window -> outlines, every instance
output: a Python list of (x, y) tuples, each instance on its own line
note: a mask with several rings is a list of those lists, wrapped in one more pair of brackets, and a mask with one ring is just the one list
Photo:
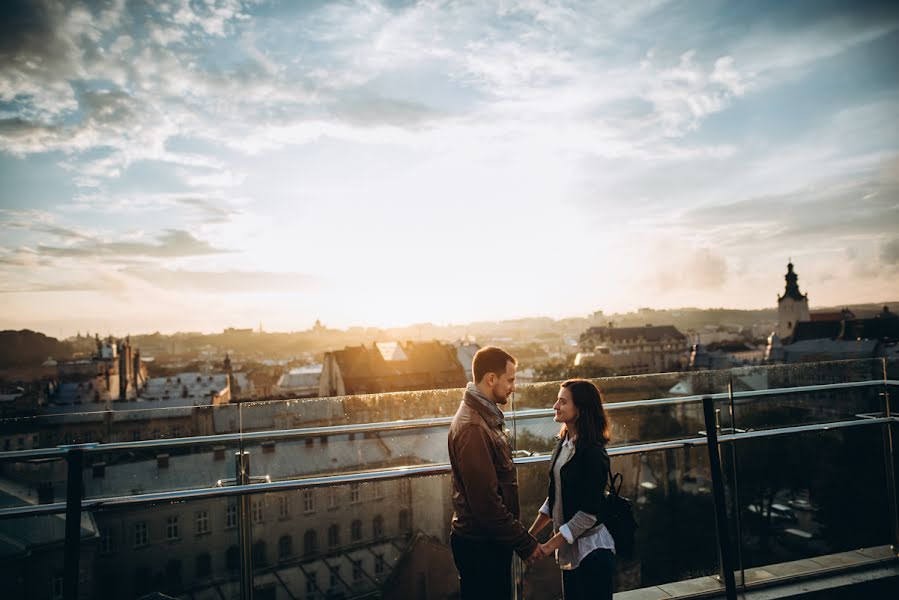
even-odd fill
[(330, 580), (330, 587), (333, 588), (339, 587), (341, 583), (340, 580), (340, 565), (331, 567)]
[(236, 503), (229, 503), (226, 510), (226, 529), (235, 528), (237, 525), (237, 507)]
[(357, 519), (352, 522), (351, 527), (351, 541), (358, 541), (362, 539), (362, 521)]
[(337, 498), (336, 491), (332, 488), (328, 490), (328, 508), (331, 509), (336, 508), (337, 504)]
[(385, 570), (386, 565), (383, 554), (375, 554), (375, 574), (382, 574)]
[(373, 492), (373, 497), (376, 499), (380, 499), (384, 497), (383, 482), (379, 481), (372, 482)]
[(291, 556), (293, 552), (292, 547), (292, 539), (290, 535), (283, 535), (279, 540), (279, 558), (283, 559), (287, 558)]
[(336, 524), (332, 524), (328, 530), (328, 544), (330, 548), (336, 547), (339, 543), (339, 526)]
[(253, 523), (262, 523), (264, 519), (264, 498), (258, 498), (251, 501), (251, 507), (252, 517)]
[(264, 566), (268, 564), (267, 561), (266, 545), (264, 541), (258, 540), (252, 545), (252, 558), (254, 566)]
[(239, 570), (240, 565), (240, 561), (239, 550), (236, 545), (232, 545), (227, 549), (226, 554), (226, 568), (231, 571)]
[(313, 490), (304, 490), (303, 493), (303, 504), (305, 513), (309, 513), (314, 511), (314, 495)]
[(149, 592), (151, 587), (151, 581), (152, 573), (150, 567), (143, 566), (135, 569), (133, 577), (134, 584), (134, 588), (138, 596), (141, 596)]
[(182, 578), (181, 561), (177, 559), (171, 559), (167, 561), (165, 569), (166, 579), (167, 585), (177, 587), (181, 585)]
[(376, 539), (383, 537), (383, 519), (381, 515), (376, 515), (373, 520), (372, 524), (373, 536)]
[(317, 575), (314, 571), (307, 574), (306, 581), (306, 593), (310, 595), (315, 595), (318, 591), (317, 579)]
[(353, 483), (349, 485), (350, 489), (350, 503), (359, 503), (359, 493), (360, 485), (357, 483)]
[(356, 582), (360, 581), (363, 577), (362, 559), (352, 560), (352, 573), (353, 581)]
[(305, 532), (304, 537), (304, 553), (308, 555), (313, 554), (317, 552), (317, 536), (315, 530), (310, 529)]
[(406, 532), (410, 527), (409, 510), (404, 509), (399, 512), (399, 516), (398, 520), (399, 528), (401, 532)]
[(279, 509), (279, 518), (284, 519), (289, 517), (289, 497), (286, 495), (282, 495), (278, 497)]
[(176, 540), (180, 538), (179, 520), (178, 516), (171, 516), (166, 518), (166, 522), (167, 540)]
[(211, 572), (211, 556), (207, 553), (197, 555), (196, 560), (196, 576), (199, 578), (210, 576)]
[(111, 554), (114, 549), (113, 545), (112, 532), (111, 528), (100, 528), (99, 532), (100, 536), (99, 545), (99, 550), (101, 554)]
[(64, 596), (63, 585), (63, 577), (53, 577), (51, 585), (51, 598), (54, 600), (62, 600)]
[(196, 518), (195, 522), (196, 528), (195, 530), (197, 534), (203, 534), (209, 532), (209, 516), (207, 510), (196, 511)]
[(134, 547), (142, 547), (148, 545), (148, 527), (146, 522), (139, 522), (134, 524)]

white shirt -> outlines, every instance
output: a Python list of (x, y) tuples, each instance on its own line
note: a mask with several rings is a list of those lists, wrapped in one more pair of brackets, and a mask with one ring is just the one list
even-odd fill
[[(538, 511), (552, 518), (554, 532), (560, 532), (566, 541), (559, 548), (556, 553), (557, 561), (561, 569), (570, 570), (577, 568), (582, 560), (592, 551), (598, 549), (608, 549), (615, 552), (614, 540), (604, 524), (594, 529), (590, 529), (597, 523), (597, 516), (579, 510), (566, 524), (563, 514), (561, 484), (561, 469), (574, 455), (576, 449), (575, 444), (566, 437), (553, 468), (554, 472), (554, 501), (552, 515), (549, 509), (549, 497)], [(596, 482), (604, 488), (605, 482)]]

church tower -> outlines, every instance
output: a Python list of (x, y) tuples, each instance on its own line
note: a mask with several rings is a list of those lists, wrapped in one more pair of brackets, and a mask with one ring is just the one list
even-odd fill
[(800, 292), (797, 281), (798, 277), (794, 270), (794, 265), (790, 261), (787, 266), (786, 285), (784, 294), (778, 297), (778, 324), (776, 332), (781, 341), (791, 336), (798, 321), (806, 321), (810, 320), (807, 295)]

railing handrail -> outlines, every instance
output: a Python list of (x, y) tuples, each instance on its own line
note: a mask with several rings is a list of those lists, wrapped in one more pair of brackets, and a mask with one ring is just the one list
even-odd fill
[[(59, 445), (54, 447), (0, 452), (0, 461), (31, 460), (41, 458), (62, 458), (71, 450), (82, 450), (87, 453), (172, 448), (202, 445), (213, 445), (252, 441), (265, 441), (341, 435), (356, 433), (374, 433), (442, 427), (450, 424), (453, 417), (447, 416), (384, 422), (309, 427), (163, 439), (117, 442)], [(733, 392), (733, 398), (740, 399), (852, 388), (883, 386), (899, 386), (899, 380), (871, 380)], [(699, 402), (707, 396), (715, 400), (724, 400), (730, 397), (726, 391), (707, 394), (605, 403), (606, 410), (612, 411), (649, 406), (660, 406)], [(521, 420), (551, 416), (555, 413), (550, 408), (520, 410), (506, 415), (508, 420)]]
[[(81, 504), (81, 509), (91, 511), (112, 508), (125, 508), (170, 502), (237, 496), (249, 494), (300, 490), (413, 477), (442, 475), (450, 473), (450, 465), (446, 463), (407, 466), (376, 470), (247, 484), (238, 486), (195, 488), (124, 496), (84, 499)], [(805, 425), (718, 435), (719, 441), (737, 442), (742, 440), (861, 426), (881, 425), (885, 423), (899, 423), (899, 417), (876, 418)], [(707, 437), (697, 437), (612, 447), (607, 450), (611, 457), (705, 445)], [(62, 513), (66, 511), (66, 502), (0, 508), (0, 520), (19, 517), (29, 517)], [(551, 459), (551, 452), (513, 459), (516, 465), (526, 465), (547, 462)]]

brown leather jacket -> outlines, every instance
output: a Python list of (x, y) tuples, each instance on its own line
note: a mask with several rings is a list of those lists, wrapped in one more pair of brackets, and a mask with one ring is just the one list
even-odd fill
[(454, 534), (466, 539), (499, 542), (512, 548), (523, 558), (530, 557), (538, 542), (518, 519), (520, 513), (517, 476), (508, 439), (497, 416), (491, 414), (466, 392), (450, 427), (448, 438), (448, 448), (452, 471), (452, 500), (454, 511), (451, 528)]

